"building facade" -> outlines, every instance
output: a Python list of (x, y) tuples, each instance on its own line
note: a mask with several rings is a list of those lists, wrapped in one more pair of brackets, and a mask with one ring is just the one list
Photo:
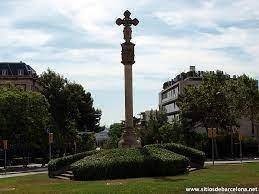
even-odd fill
[(178, 75), (173, 79), (164, 83), (162, 91), (159, 94), (159, 110), (164, 110), (168, 117), (168, 121), (170, 122), (174, 119), (178, 119), (179, 117), (179, 108), (176, 104), (176, 100), (177, 100), (179, 95), (183, 93), (184, 89), (187, 85), (200, 85), (201, 81), (202, 81), (202, 77), (204, 73), (205, 72), (201, 71), (196, 72), (195, 70), (195, 66), (190, 66), (190, 70), (186, 73), (182, 73)]
[(0, 87), (9, 87), (12, 85), (19, 88), (23, 90), (32, 91), (38, 91), (39, 89), (37, 82), (38, 77), (35, 70), (30, 66), (23, 62), (0, 62)]
[[(200, 85), (202, 80), (205, 73), (204, 71), (197, 71), (195, 70), (195, 66), (190, 66), (190, 70), (186, 73), (182, 73), (178, 75), (173, 79), (164, 83), (162, 91), (159, 94), (159, 110), (163, 110), (166, 112), (168, 119), (169, 122), (171, 122), (175, 119), (179, 119), (179, 108), (176, 104), (176, 102), (178, 98), (178, 96), (184, 92), (184, 87), (185, 87), (189, 85), (194, 85), (198, 86)], [(245, 136), (253, 136), (258, 138), (259, 140), (259, 124), (258, 122), (254, 122), (255, 128), (254, 132), (252, 132), (252, 122), (247, 118), (243, 118), (239, 120), (240, 128), (240, 133)], [(207, 130), (200, 128), (198, 129), (194, 129), (204, 133)], [(226, 74), (224, 75), (230, 78), (230, 75)], [(216, 73), (213, 71), (209, 72), (212, 73)], [(223, 73), (222, 70), (220, 73), (224, 74)], [(233, 77), (236, 78), (235, 74)]]
[(107, 141), (110, 139), (109, 135), (109, 131), (106, 127), (105, 130), (99, 132), (94, 134), (96, 141), (96, 146), (99, 147), (103, 147), (104, 144), (108, 142)]

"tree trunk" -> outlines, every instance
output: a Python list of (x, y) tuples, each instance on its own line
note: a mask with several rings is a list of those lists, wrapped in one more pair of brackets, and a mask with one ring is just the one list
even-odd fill
[(251, 105), (250, 111), (251, 109), (251, 123), (252, 127), (251, 125), (252, 129), (252, 136), (254, 136), (254, 131), (255, 127), (254, 120), (254, 110), (252, 106)]

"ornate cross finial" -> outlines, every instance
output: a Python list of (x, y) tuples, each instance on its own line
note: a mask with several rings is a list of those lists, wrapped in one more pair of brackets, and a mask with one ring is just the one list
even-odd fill
[(126, 26), (131, 26), (133, 24), (135, 26), (140, 22), (135, 18), (132, 20), (130, 17), (131, 13), (127, 10), (124, 12), (124, 16), (125, 16), (123, 19), (119, 18), (116, 20), (116, 24), (119, 25), (123, 24), (126, 28)]
[(124, 31), (123, 29), (124, 34), (124, 38), (126, 42), (130, 42), (131, 38), (132, 31), (131, 29), (131, 25), (135, 25), (134, 26), (138, 25), (139, 22), (138, 19), (134, 18), (133, 21), (130, 17), (131, 13), (127, 10), (124, 12), (124, 16), (125, 16), (123, 19), (119, 18), (116, 20), (116, 24), (120, 26), (121, 25), (125, 26), (124, 27)]

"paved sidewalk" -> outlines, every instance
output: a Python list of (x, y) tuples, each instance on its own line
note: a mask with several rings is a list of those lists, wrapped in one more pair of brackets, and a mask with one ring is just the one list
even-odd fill
[[(28, 164), (27, 166), (28, 170), (30, 168), (38, 168), (42, 167), (42, 164), (38, 164), (32, 163), (33, 164)], [(19, 169), (24, 168), (23, 165), (17, 165), (13, 166), (7, 166), (8, 169), (17, 169), (15, 168)], [(4, 168), (2, 165), (0, 168), (0, 172), (2, 170), (4, 170)], [(46, 164), (45, 166), (47, 166)]]
[(8, 165), (6, 175), (3, 167), (0, 167), (0, 179), (3, 178), (15, 177), (20, 176), (32, 175), (34, 174), (47, 173), (47, 166), (44, 167), (43, 168), (41, 164), (30, 164), (26, 166), (28, 167), (23, 167), (23, 165), (11, 166), (9, 166)]
[(24, 176), (30, 175), (41, 174), (47, 174), (48, 172), (46, 169), (45, 171), (41, 171), (35, 172), (36, 171), (32, 172), (24, 172), (20, 173), (22, 172), (16, 173), (7, 173), (6, 175), (2, 175), (1, 173), (0, 178), (0, 179), (7, 178), (15, 177)]
[[(222, 161), (216, 161), (214, 162), (215, 165), (230, 164), (240, 164), (241, 162), (240, 160), (226, 160)], [(254, 163), (259, 162), (259, 159), (250, 159), (248, 160), (242, 160), (242, 164), (243, 163)], [(212, 165), (213, 163), (212, 161), (206, 161), (205, 164), (205, 166)]]

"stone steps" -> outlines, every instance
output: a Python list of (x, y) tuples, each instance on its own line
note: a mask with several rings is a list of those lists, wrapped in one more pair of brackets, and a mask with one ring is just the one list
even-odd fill
[(55, 176), (55, 178), (59, 179), (68, 180), (72, 180), (73, 178), (73, 172), (71, 171), (67, 171), (59, 175)]

